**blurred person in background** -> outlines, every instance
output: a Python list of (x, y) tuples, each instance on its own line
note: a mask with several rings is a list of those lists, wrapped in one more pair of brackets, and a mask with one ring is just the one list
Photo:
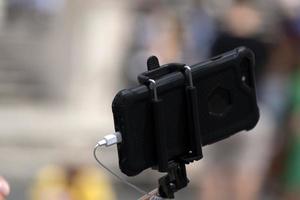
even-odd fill
[[(297, 94), (299, 90), (297, 83), (299, 79), (298, 72), (299, 64), (300, 30), (299, 21), (300, 2), (287, 0), (281, 1), (282, 15), (280, 26), (279, 36), (277, 37), (276, 42), (272, 47), (270, 55), (270, 60), (267, 65), (263, 78), (261, 81), (258, 93), (261, 102), (268, 106), (268, 109), (272, 111), (276, 124), (275, 129), (274, 141), (272, 152), (273, 156), (267, 180), (265, 184), (265, 188), (270, 190), (270, 194), (275, 198), (288, 199), (299, 199), (299, 185), (299, 157), (300, 153), (297, 140), (297, 128), (291, 124), (298, 117), (295, 117), (297, 101)], [(282, 198), (282, 193), (284, 194)]]
[(154, 0), (149, 1), (138, 1), (136, 8), (136, 19), (133, 34), (134, 39), (130, 48), (129, 53), (127, 56), (127, 66), (129, 67), (124, 68), (125, 72), (127, 85), (131, 86), (136, 84), (136, 80), (137, 75), (145, 71), (147, 58), (152, 55), (156, 55), (162, 63), (175, 62), (182, 58), (183, 38), (183, 26), (179, 17), (176, 12), (176, 7), (171, 9), (160, 1)]
[(216, 24), (215, 17), (208, 13), (207, 9), (204, 8), (202, 0), (193, 0), (188, 6), (187, 4), (187, 9), (183, 11), (182, 23), (184, 27), (183, 42), (183, 58), (184, 62), (192, 64), (197, 63), (206, 59), (209, 57), (211, 46), (216, 36)]
[(231, 50), (239, 46), (244, 46), (249, 48), (253, 51), (255, 55), (256, 67), (256, 71), (259, 75), (267, 60), (268, 46), (262, 40), (263, 25), (264, 23), (262, 14), (255, 5), (255, 4), (246, 0), (238, 0), (226, 13), (223, 19), (220, 20), (221, 24), (219, 28), (216, 40), (215, 40), (211, 50), (211, 57)]
[(300, 49), (300, 11), (299, 14), (290, 19), (288, 28), (290, 37), (289, 39), (290, 51), (287, 51), (286, 55), (279, 55), (287, 60), (285, 61), (289, 63), (294, 69), (290, 79), (290, 95), (288, 119), (285, 133), (284, 138), (286, 142), (285, 147), (286, 145), (286, 157), (283, 159), (284, 163), (282, 172), (283, 172), (282, 180), (283, 190), (284, 195), (282, 199), (290, 200), (294, 200), (299, 199), (300, 195), (300, 128), (299, 124), (300, 120), (300, 61), (299, 57)]
[[(204, 162), (206, 166), (204, 174), (201, 181), (201, 187), (199, 199), (208, 199), (213, 200), (217, 199), (250, 200), (259, 199), (261, 190), (267, 173), (269, 163), (271, 159), (273, 133), (275, 128), (275, 122), (272, 111), (265, 103), (260, 102), (260, 121), (255, 129), (247, 133), (241, 133), (232, 137), (227, 140), (219, 142), (211, 147), (204, 148)], [(235, 2), (225, 15), (221, 20), (222, 26), (218, 33), (215, 41), (212, 47), (211, 56), (217, 55), (233, 49), (240, 46), (244, 46), (249, 48), (254, 52), (256, 60), (256, 71), (259, 89), (265, 66), (268, 60), (269, 50), (268, 44), (265, 43), (262, 38), (264, 19), (262, 14), (253, 1), (239, 1)]]
[(270, 54), (270, 59), (267, 65), (259, 86), (258, 94), (260, 102), (264, 104), (270, 110), (275, 121), (275, 127), (272, 152), (272, 159), (265, 187), (267, 189), (271, 189), (271, 194), (278, 193), (274, 196), (278, 196), (279, 186), (280, 180), (280, 176), (286, 155), (287, 141), (289, 129), (287, 125), (290, 111), (290, 104), (292, 92), (290, 87), (291, 83), (291, 78), (295, 72), (295, 69), (297, 65), (298, 55), (297, 44), (294, 35), (285, 21), (287, 20), (283, 18), (283, 23), (280, 24), (281, 32), (277, 40), (276, 44), (273, 45)]
[(0, 200), (5, 200), (5, 199), (8, 195), (10, 191), (10, 189), (9, 185), (5, 179), (0, 176)]

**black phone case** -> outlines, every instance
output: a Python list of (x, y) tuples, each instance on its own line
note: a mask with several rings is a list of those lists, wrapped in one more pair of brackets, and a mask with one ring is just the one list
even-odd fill
[[(201, 140), (202, 146), (214, 143), (230, 136), (240, 131), (252, 129), (258, 121), (259, 117), (259, 111), (256, 98), (254, 71), (254, 56), (251, 50), (241, 47), (234, 50), (218, 56), (204, 62), (190, 66), (192, 72), (193, 82), (197, 89), (198, 106)], [(122, 143), (118, 144), (119, 165), (122, 172), (129, 176), (133, 176), (138, 174), (147, 168), (157, 166), (157, 158), (155, 142), (153, 106), (151, 103), (152, 93), (146, 85), (139, 85), (137, 87), (120, 91), (115, 97), (113, 101), (112, 107), (114, 118), (115, 130), (121, 132), (122, 136)], [(189, 123), (187, 108), (186, 92), (185, 88), (186, 82), (184, 74), (177, 71), (166, 74), (156, 79), (158, 96), (163, 100), (163, 106), (165, 118), (164, 121), (167, 137), (168, 160), (172, 160), (177, 159), (188, 154), (190, 150), (190, 141), (187, 135)]]

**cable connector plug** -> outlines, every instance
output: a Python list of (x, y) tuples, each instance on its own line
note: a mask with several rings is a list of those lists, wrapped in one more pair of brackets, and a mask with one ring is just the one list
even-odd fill
[(122, 137), (120, 132), (118, 132), (111, 134), (107, 135), (101, 140), (98, 142), (96, 146), (104, 146), (108, 147), (115, 144), (122, 142)]
[(93, 154), (95, 159), (98, 163), (100, 165), (109, 172), (122, 182), (126, 184), (140, 193), (144, 195), (147, 195), (148, 193), (142, 189), (129, 182), (124, 178), (123, 178), (113, 171), (99, 160), (97, 156), (97, 149), (102, 146), (106, 146), (106, 147), (122, 142), (122, 136), (120, 132), (118, 132), (111, 134), (107, 135), (101, 140), (97, 143), (93, 150)]

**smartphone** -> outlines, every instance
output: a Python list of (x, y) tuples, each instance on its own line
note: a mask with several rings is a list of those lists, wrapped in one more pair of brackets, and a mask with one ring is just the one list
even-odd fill
[[(250, 130), (255, 126), (259, 119), (259, 109), (257, 103), (256, 96), (254, 70), (255, 63), (253, 52), (249, 49), (241, 47), (228, 52), (214, 57), (209, 60), (196, 64), (190, 66), (194, 85), (197, 89), (199, 120), (201, 133), (201, 146), (212, 144), (243, 130)], [(151, 101), (152, 97), (152, 91), (145, 85), (140, 85), (134, 88), (121, 90), (115, 97), (113, 101), (112, 108), (114, 118), (115, 130), (121, 133), (123, 142), (118, 144), (119, 165), (122, 172), (129, 176), (134, 176), (146, 169), (157, 165), (157, 159), (154, 135), (154, 116)], [(183, 73), (176, 71), (156, 78), (158, 98), (163, 99), (165, 118), (165, 124), (167, 135), (168, 160), (173, 160), (188, 154), (190, 150), (190, 142), (187, 134), (189, 126), (185, 85), (185, 77)]]

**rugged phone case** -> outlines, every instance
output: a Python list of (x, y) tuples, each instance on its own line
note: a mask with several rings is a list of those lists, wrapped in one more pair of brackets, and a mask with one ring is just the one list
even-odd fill
[[(241, 47), (234, 50), (215, 57), (207, 61), (190, 66), (194, 84), (197, 90), (198, 108), (201, 139), (200, 141), (202, 146), (216, 142), (243, 130), (250, 130), (255, 126), (259, 118), (259, 111), (256, 98), (254, 71), (254, 56), (251, 50)], [(156, 166), (158, 161), (155, 147), (154, 118), (152, 100), (152, 91), (145, 85), (139, 85), (137, 87), (120, 91), (115, 97), (112, 106), (115, 126), (115, 130), (121, 132), (122, 136), (122, 143), (118, 144), (119, 165), (122, 172), (129, 176), (133, 176), (150, 167)], [(157, 94), (159, 98), (163, 99), (162, 108), (164, 111), (164, 125), (166, 132), (168, 156), (167, 160), (172, 160), (177, 159), (188, 154), (191, 148), (189, 138), (187, 134), (189, 127), (189, 119), (187, 109), (186, 91), (185, 89), (186, 83), (184, 74), (177, 71), (158, 76), (155, 80), (157, 84)]]

